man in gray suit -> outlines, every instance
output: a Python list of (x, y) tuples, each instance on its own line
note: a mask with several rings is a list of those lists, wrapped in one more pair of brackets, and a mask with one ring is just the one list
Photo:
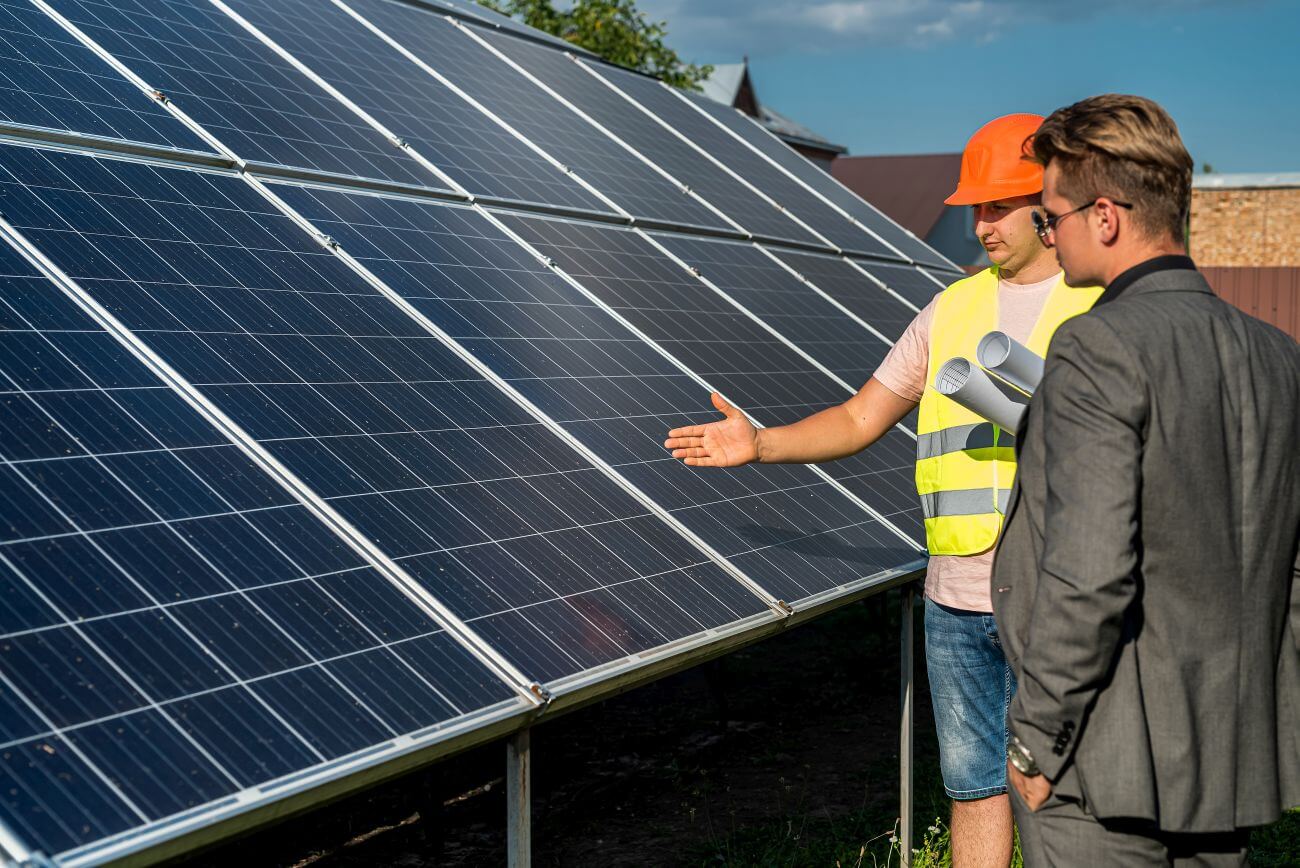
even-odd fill
[(1045, 243), (1055, 244), (1068, 284), (1106, 286), (1094, 309), (1063, 324), (1053, 340), (1042, 381), (1019, 430), (1019, 469), (993, 574), (993, 602), (998, 627), (1020, 687), (1009, 709), (1009, 779), (1027, 865), (1239, 865), (1245, 862), (1249, 828), (1270, 822), (1300, 800), (1300, 479), (1300, 350), (1290, 337), (1218, 300), (1184, 251), (1193, 164), (1171, 119), (1156, 103), (1134, 96), (1104, 95), (1058, 110), (1045, 121), (1032, 142), (1034, 159), (1045, 167), (1043, 213), (1035, 220)]

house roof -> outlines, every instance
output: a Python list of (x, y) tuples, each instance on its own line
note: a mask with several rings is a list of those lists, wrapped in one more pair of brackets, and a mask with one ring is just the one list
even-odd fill
[[(755, 119), (772, 132), (788, 142), (817, 148), (836, 154), (842, 154), (848, 151), (846, 147), (834, 143), (807, 127), (763, 104), (754, 94), (754, 101), (758, 104), (759, 115)], [(736, 64), (714, 64), (711, 76), (699, 83), (703, 94), (716, 102), (735, 107), (741, 90), (748, 76), (747, 60)]]
[(1252, 173), (1202, 174), (1193, 176), (1193, 188), (1198, 189), (1231, 189), (1300, 187), (1300, 172), (1278, 172), (1276, 173)]
[(832, 164), (832, 176), (919, 237), (926, 238), (944, 212), (944, 199), (955, 190), (960, 171), (961, 154), (837, 157)]

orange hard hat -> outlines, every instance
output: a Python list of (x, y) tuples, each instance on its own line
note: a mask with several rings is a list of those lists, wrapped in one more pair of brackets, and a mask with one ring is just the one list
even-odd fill
[(984, 125), (969, 140), (963, 153), (958, 188), (944, 202), (949, 205), (970, 205), (1041, 193), (1043, 188), (1043, 168), (1026, 159), (1028, 142), (1044, 120), (1041, 115), (1022, 113), (1000, 117)]

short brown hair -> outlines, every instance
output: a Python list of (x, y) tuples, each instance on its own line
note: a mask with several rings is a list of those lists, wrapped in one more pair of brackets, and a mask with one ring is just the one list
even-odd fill
[(1060, 193), (1078, 205), (1103, 195), (1133, 204), (1133, 222), (1151, 238), (1167, 235), (1186, 243), (1186, 224), (1190, 208), (1193, 161), (1182, 141), (1175, 122), (1163, 108), (1152, 100), (1132, 95), (1101, 94), (1057, 110), (1047, 117), (1032, 139), (1032, 159), (1044, 167), (1056, 161), (1060, 174)]

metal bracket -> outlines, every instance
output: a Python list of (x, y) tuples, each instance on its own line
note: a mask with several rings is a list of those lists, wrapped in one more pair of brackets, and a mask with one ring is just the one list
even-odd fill
[(544, 709), (553, 699), (552, 693), (543, 685), (539, 682), (533, 682), (528, 685), (529, 690), (541, 703), (539, 711)]

